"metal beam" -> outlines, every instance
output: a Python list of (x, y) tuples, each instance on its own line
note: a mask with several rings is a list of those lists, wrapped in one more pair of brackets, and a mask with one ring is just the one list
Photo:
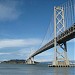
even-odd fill
[[(66, 42), (74, 38), (75, 38), (75, 22), (71, 27), (67, 29), (62, 33), (55, 38), (57, 38), (57, 42), (60, 44), (64, 42)], [(54, 47), (54, 39), (52, 40), (45, 45), (39, 49), (28, 58), (30, 58), (35, 56), (45, 51)]]

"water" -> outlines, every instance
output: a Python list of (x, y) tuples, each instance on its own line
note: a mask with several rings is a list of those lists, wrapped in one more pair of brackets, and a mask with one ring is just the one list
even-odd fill
[(54, 67), (56, 68), (52, 67), (49, 67), (45, 64), (32, 65), (18, 64), (0, 64), (0, 75), (75, 75), (75, 67), (60, 67), (58, 68)]

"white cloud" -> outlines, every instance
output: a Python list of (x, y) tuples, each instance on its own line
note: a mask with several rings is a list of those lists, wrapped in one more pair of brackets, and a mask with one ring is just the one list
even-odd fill
[(28, 57), (30, 53), (30, 48), (23, 48), (17, 51), (12, 53), (13, 54), (17, 55), (22, 56)]
[(20, 12), (18, 11), (16, 7), (17, 7), (18, 3), (18, 2), (11, 0), (6, 0), (4, 1), (0, 1), (0, 20), (3, 21), (8, 20), (12, 20), (16, 19), (20, 16)]
[(46, 51), (42, 53), (41, 53), (37, 56), (52, 56), (53, 55), (53, 51), (47, 50), (49, 51)]
[(36, 61), (43, 62), (44, 60), (44, 62), (53, 60), (54, 56), (54, 51), (53, 50), (49, 50), (44, 52), (43, 52), (39, 54), (35, 57), (34, 57)]
[(13, 47), (26, 47), (38, 45), (42, 42), (41, 41), (40, 39), (3, 39), (5, 40), (0, 40), (0, 48)]
[(0, 55), (8, 55), (12, 53), (10, 53), (0, 53)]
[[(29, 48), (22, 48), (19, 50), (11, 52), (0, 52), (0, 56), (4, 55), (2, 56), (9, 56), (12, 60), (12, 56), (11, 58), (12, 54), (14, 57), (15, 55), (18, 60), (18, 56), (20, 58), (27, 59), (30, 55), (32, 51), (31, 52), (32, 47), (27, 47)], [(34, 49), (36, 49), (35, 47)]]

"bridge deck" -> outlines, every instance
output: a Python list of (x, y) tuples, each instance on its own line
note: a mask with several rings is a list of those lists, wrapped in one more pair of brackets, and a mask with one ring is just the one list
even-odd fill
[[(60, 44), (64, 42), (68, 41), (74, 38), (75, 38), (75, 24), (74, 22), (73, 26), (72, 26), (59, 35), (55, 38), (57, 38), (57, 42)], [(30, 58), (35, 56), (40, 53), (45, 51), (53, 47), (54, 47), (54, 39), (52, 40), (45, 45), (34, 53), (28, 58)]]

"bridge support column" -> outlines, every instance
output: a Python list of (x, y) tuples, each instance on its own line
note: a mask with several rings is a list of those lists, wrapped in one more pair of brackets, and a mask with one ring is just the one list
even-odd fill
[(65, 41), (64, 46), (64, 58), (65, 56), (64, 60), (66, 64), (66, 65), (70, 65), (67, 55), (67, 46)]
[(35, 64), (34, 61), (34, 57), (30, 57), (32, 58), (27, 59), (26, 64)]
[(70, 65), (69, 62), (67, 55), (67, 48), (66, 43), (65, 41), (62, 45), (58, 44), (58, 46), (60, 46), (59, 50), (60, 48), (64, 50), (61, 52), (58, 51), (56, 46), (55, 50), (54, 57), (53, 65), (56, 66), (69, 66)]
[[(59, 38), (55, 38), (64, 31), (65, 31), (64, 17), (64, 11), (63, 7), (54, 7), (54, 58), (53, 65), (56, 66), (65, 66), (69, 65), (69, 62), (67, 56), (67, 50), (66, 41), (63, 40), (62, 44), (59, 44), (61, 43), (56, 41), (60, 39)], [(60, 50), (59, 51), (59, 49), (60, 49)], [(61, 49), (62, 49), (62, 50), (61, 51)]]

